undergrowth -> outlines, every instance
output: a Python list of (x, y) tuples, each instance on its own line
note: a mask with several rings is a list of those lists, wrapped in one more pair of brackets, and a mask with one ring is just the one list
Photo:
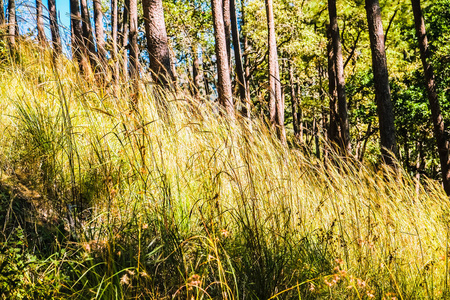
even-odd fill
[[(71, 62), (63, 58), (52, 66), (49, 53), (40, 53), (34, 48), (22, 43), (20, 58), (3, 62), (0, 72), (0, 129), (1, 199), (0, 292), (3, 298), (41, 299), (132, 299), (136, 298), (155, 299), (404, 299), (445, 298), (448, 290), (448, 243), (449, 201), (439, 184), (430, 180), (419, 185), (401, 169), (375, 168), (336, 156), (330, 151), (326, 160), (319, 160), (292, 144), (289, 148), (280, 144), (261, 120), (231, 119), (223, 118), (214, 104), (186, 97), (181, 91), (164, 94), (142, 79), (135, 109), (130, 104), (137, 95), (128, 84), (99, 86), (79, 74)], [(16, 190), (19, 183), (34, 193), (21, 194)]]

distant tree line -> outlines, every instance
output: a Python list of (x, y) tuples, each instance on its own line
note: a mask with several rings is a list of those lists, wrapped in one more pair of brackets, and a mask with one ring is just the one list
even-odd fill
[[(362, 161), (369, 140), (378, 131), (382, 161), (393, 167), (397, 159), (404, 163), (407, 170), (412, 170), (411, 154), (415, 153), (417, 160), (415, 172), (420, 173), (423, 158), (423, 139), (417, 138), (420, 132), (412, 117), (404, 114), (414, 99), (405, 100), (405, 91), (413, 86), (426, 92), (430, 114), (428, 119), (432, 126), (434, 145), (429, 156), (434, 157), (433, 151), (438, 152), (439, 170), (445, 190), (450, 196), (450, 173), (449, 138), (441, 105), (448, 106), (448, 87), (435, 75), (433, 49), (446, 61), (437, 64), (439, 74), (447, 74), (450, 54), (430, 45), (420, 0), (400, 0), (397, 5), (386, 9), (391, 18), (384, 25), (382, 7), (378, 0), (353, 0), (351, 6), (331, 0), (325, 5), (294, 0), (264, 0), (242, 1), (230, 0), (193, 1), (157, 0), (70, 0), (71, 36), (71, 53), (83, 74), (95, 74), (97, 79), (118, 81), (119, 77), (138, 83), (143, 71), (149, 71), (155, 84), (165, 89), (187, 88), (195, 99), (208, 99), (216, 90), (218, 103), (223, 114), (234, 120), (238, 114), (246, 118), (261, 114), (267, 118), (270, 127), (283, 144), (309, 146), (304, 137), (309, 134), (314, 139), (317, 156), (321, 155), (318, 132), (322, 131), (327, 143), (343, 157), (353, 156)], [(48, 0), (45, 8), (42, 0), (35, 0), (37, 38), (41, 47), (52, 47), (55, 58), (63, 53), (55, 0)], [(449, 34), (450, 30), (445, 20), (449, 21), (448, 0), (424, 1), (427, 9), (438, 14), (432, 15), (432, 35)], [(9, 44), (13, 49), (18, 35), (15, 0), (8, 0), (6, 11), (0, 10), (0, 25)], [(389, 64), (387, 53), (388, 34), (402, 35), (412, 41), (411, 26), (402, 15), (413, 16), (415, 44), (402, 44), (397, 40), (389, 46), (405, 57)], [(418, 61), (410, 57), (417, 50), (419, 54), (422, 68), (402, 73), (396, 69), (395, 79), (390, 77), (389, 66), (416, 66)], [(364, 48), (370, 49), (371, 73), (358, 68), (358, 55), (364, 52)], [(44, 10), (48, 10), (51, 42), (46, 41)], [(374, 100), (371, 105), (362, 91), (373, 88)], [(300, 99), (311, 99), (310, 126), (306, 114), (307, 104)], [(414, 132), (417, 148), (412, 152), (408, 138)], [(363, 115), (373, 106), (377, 117)], [(311, 61), (315, 62), (318, 72), (311, 75)], [(185, 66), (184, 73), (177, 72), (177, 65)], [(349, 77), (344, 74), (351, 64), (353, 68)], [(257, 19), (264, 16), (260, 11), (263, 6), (265, 11), (265, 20)], [(363, 100), (356, 103), (356, 95), (362, 95)], [(411, 123), (412, 132), (402, 128)], [(315, 86), (314, 95), (310, 98), (311, 86)], [(287, 135), (286, 124), (293, 128)], [(366, 133), (362, 135), (359, 128), (365, 127)], [(141, 31), (145, 32), (145, 44), (142, 39)], [(421, 97), (419, 91), (413, 98)], [(291, 106), (286, 108), (286, 98)]]

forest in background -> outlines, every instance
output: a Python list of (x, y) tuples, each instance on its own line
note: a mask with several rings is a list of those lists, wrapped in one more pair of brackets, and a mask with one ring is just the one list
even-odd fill
[(450, 0), (426, 1), (331, 0), (327, 1), (217, 0), (205, 1), (117, 0), (105, 1), (70, 0), (70, 37), (64, 38), (58, 18), (58, 1), (0, 1), (0, 57), (0, 132), (0, 206), (2, 231), (0, 249), (0, 294), (2, 298), (153, 299), (316, 299), (320, 298), (391, 299), (447, 298), (448, 294), (450, 183), (449, 132), (445, 126), (449, 123)]
[[(122, 1), (71, 1), (71, 24), (72, 42), (71, 53), (79, 61), (81, 70), (90, 64), (88, 72), (107, 73), (105, 80), (109, 85), (121, 74), (127, 78), (152, 73), (156, 83), (158, 76), (170, 79), (174, 88), (206, 101), (226, 103), (221, 97), (229, 98), (235, 112), (248, 116), (264, 117), (275, 128), (286, 126), (289, 143), (303, 146), (307, 150), (326, 157), (330, 143), (347, 149), (341, 153), (372, 164), (380, 163), (381, 148), (393, 151), (396, 158), (412, 176), (449, 179), (448, 155), (440, 160), (438, 148), (448, 152), (448, 130), (444, 126), (449, 116), (448, 71), (449, 53), (447, 45), (450, 37), (448, 1), (383, 1), (379, 4), (381, 21), (380, 28), (385, 49), (389, 85), (379, 89), (389, 89), (386, 104), (392, 102), (392, 112), (381, 112), (381, 122), (377, 113), (376, 89), (372, 66), (372, 56), (367, 19), (366, 5), (377, 5), (378, 1), (280, 1), (276, 3), (257, 1), (238, 2), (227, 0), (216, 4), (223, 30), (226, 53), (218, 53), (215, 48), (218, 36), (213, 25), (213, 6), (211, 1)], [(43, 15), (35, 20), (26, 20), (31, 35), (35, 35), (43, 43), (54, 48), (56, 53), (62, 53), (55, 1), (50, 1), (47, 8), (39, 0), (35, 3), (21, 2), (19, 8), (28, 17)], [(430, 67), (434, 69), (433, 80), (434, 100), (440, 107), (436, 114), (442, 116), (444, 127), (440, 129), (442, 137), (436, 139), (433, 125), (438, 117), (432, 114), (427, 89), (428, 81), (424, 72), (415, 20), (426, 19), (424, 31), (428, 38), (424, 54)], [(10, 37), (14, 35), (10, 19), (17, 18), (9, 10), (16, 5), (7, 4), (6, 17)], [(269, 42), (267, 8), (272, 7), (273, 41)], [(228, 62), (228, 75), (224, 76), (217, 66), (224, 60)], [(53, 43), (47, 44), (45, 27), (51, 29)], [(380, 134), (381, 124), (390, 124), (385, 133)], [(339, 68), (333, 71), (328, 63), (339, 63)], [(382, 135), (390, 136), (391, 142), (383, 142)], [(419, 15), (414, 16), (412, 3), (416, 5)], [(231, 77), (226, 82), (222, 82), (223, 77)], [(334, 83), (330, 85), (330, 71)]]

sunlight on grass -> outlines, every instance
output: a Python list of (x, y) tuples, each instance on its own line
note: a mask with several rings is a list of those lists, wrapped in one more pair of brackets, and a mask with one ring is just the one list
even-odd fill
[(356, 162), (345, 162), (331, 155), (324, 163), (294, 147), (287, 149), (271, 136), (262, 121), (254, 120), (249, 128), (245, 120), (230, 121), (220, 115), (213, 104), (191, 99), (180, 92), (163, 95), (142, 80), (136, 112), (130, 108), (132, 87), (123, 81), (114, 93), (114, 86), (99, 87), (84, 79), (69, 61), (62, 59), (53, 70), (46, 55), (28, 54), (34, 50), (23, 45), (23, 57), (33, 57), (1, 68), (0, 135), (2, 172), (10, 176), (20, 172), (49, 204), (44, 209), (62, 224), (62, 237), (54, 237), (45, 245), (35, 246), (34, 251), (45, 253), (53, 249), (52, 259), (41, 258), (40, 266), (30, 278), (29, 285), (38, 286), (50, 280), (48, 293), (57, 298), (73, 297), (91, 299), (140, 298), (158, 299), (174, 297), (182, 299), (275, 299), (359, 298), (400, 299), (443, 297), (447, 291), (449, 202), (438, 182), (428, 181), (416, 191), (416, 182), (401, 170), (376, 170)]

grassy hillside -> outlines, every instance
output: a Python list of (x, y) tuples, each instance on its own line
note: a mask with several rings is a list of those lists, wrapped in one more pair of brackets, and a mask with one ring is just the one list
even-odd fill
[(72, 63), (63, 59), (53, 68), (48, 57), (23, 44), (17, 59), (3, 61), (0, 70), (0, 231), (0, 293), (4, 299), (172, 299), (403, 299), (446, 298), (448, 287), (450, 202), (437, 182), (429, 181), (420, 186), (401, 170), (375, 169), (350, 161), (345, 162), (330, 153), (325, 163), (295, 147), (287, 148), (281, 145), (259, 120), (229, 122), (222, 118), (214, 106), (182, 96), (157, 92), (151, 84), (142, 81), (137, 111), (129, 110), (133, 93), (128, 85), (100, 87), (78, 74)]

